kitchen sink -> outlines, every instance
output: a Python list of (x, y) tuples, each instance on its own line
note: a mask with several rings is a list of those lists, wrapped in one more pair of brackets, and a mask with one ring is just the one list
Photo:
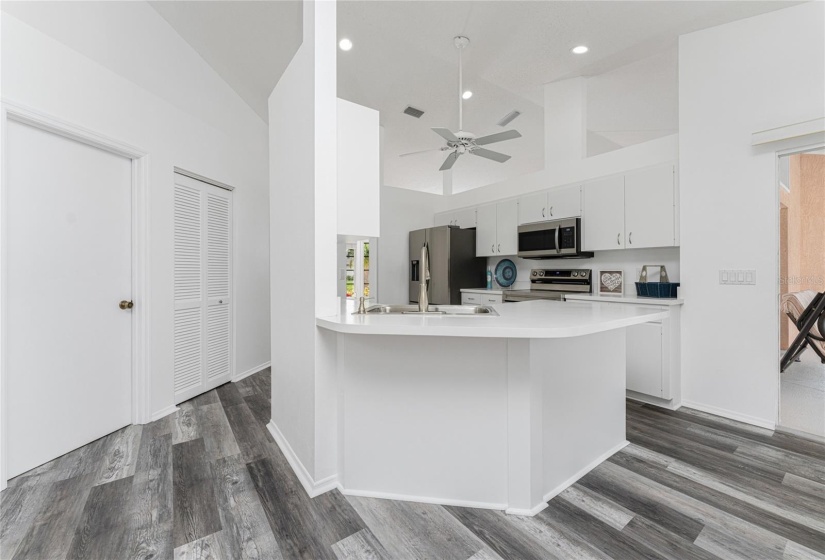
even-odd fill
[[(430, 305), (426, 315), (449, 316), (497, 316), (498, 314), (492, 307), (486, 306), (454, 305)], [(385, 305), (379, 304), (371, 306), (366, 309), (366, 314), (417, 314), (421, 315), (426, 314), (419, 311), (418, 305)]]

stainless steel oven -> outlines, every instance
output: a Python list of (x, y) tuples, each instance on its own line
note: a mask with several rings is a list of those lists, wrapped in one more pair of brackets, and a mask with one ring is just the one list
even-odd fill
[(593, 252), (585, 252), (581, 250), (581, 218), (571, 218), (569, 219), (542, 222), (522, 225), (518, 227), (518, 256), (527, 259), (573, 258), (588, 258), (593, 256)]

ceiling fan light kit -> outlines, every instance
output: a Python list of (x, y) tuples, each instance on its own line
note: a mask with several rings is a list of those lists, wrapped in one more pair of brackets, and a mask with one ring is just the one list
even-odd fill
[[(467, 153), (502, 163), (506, 162), (511, 156), (480, 147), (482, 146), (521, 137), (520, 133), (515, 129), (479, 137), (472, 133), (463, 130), (463, 100), (471, 97), (472, 93), (463, 89), (463, 72), (462, 51), (470, 44), (470, 40), (463, 36), (456, 36), (453, 42), (459, 54), (458, 104), (459, 108), (459, 129), (455, 133), (446, 128), (440, 127), (431, 128), (434, 132), (446, 140), (446, 146), (430, 150), (426, 150), (405, 154), (401, 157), (435, 151), (451, 151), (439, 170), (444, 171), (451, 169), (461, 155)], [(465, 93), (471, 94), (465, 97)]]

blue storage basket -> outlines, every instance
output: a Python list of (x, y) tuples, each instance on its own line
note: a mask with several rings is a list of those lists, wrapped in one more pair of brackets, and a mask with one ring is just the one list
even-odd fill
[(644, 265), (642, 269), (640, 281), (635, 283), (638, 297), (655, 298), (677, 298), (677, 289), (681, 283), (675, 282), (670, 282), (664, 265), (660, 265), (660, 282), (647, 282), (647, 271), (648, 265)]

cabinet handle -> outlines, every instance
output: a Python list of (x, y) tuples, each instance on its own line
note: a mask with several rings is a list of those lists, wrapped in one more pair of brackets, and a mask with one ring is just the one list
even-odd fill
[(620, 233), (618, 234), (617, 235), (617, 245), (619, 245), (620, 247), (621, 243), (620, 239), (621, 237), (621, 233)]
[(545, 215), (545, 208), (542, 208), (542, 216), (544, 219)]
[(632, 232), (630, 232), (628, 238), (628, 243), (632, 245)]
[(552, 218), (554, 214), (553, 213), (553, 208), (555, 207), (551, 206), (549, 210), (550, 215)]
[(496, 251), (500, 253), (501, 252), (500, 248), (500, 244), (498, 244), (498, 251)]
[(495, 244), (491, 245), (491, 252), (494, 253), (495, 253)]

